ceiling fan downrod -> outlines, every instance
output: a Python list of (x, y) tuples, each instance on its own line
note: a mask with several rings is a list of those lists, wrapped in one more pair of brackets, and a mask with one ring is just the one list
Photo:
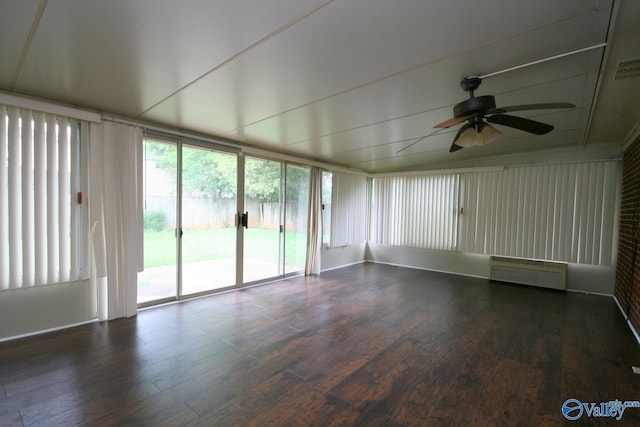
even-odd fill
[(472, 116), (477, 113), (481, 115), (485, 112), (494, 109), (496, 106), (494, 97), (490, 95), (475, 97), (474, 92), (479, 86), (482, 81), (479, 77), (471, 76), (469, 77), (465, 77), (460, 83), (460, 85), (464, 91), (469, 92), (470, 98), (455, 105), (454, 108), (454, 117)]
[(482, 81), (481, 78), (474, 76), (468, 76), (463, 79), (460, 83), (460, 85), (464, 91), (469, 92), (471, 98), (474, 98), (474, 91), (478, 88)]

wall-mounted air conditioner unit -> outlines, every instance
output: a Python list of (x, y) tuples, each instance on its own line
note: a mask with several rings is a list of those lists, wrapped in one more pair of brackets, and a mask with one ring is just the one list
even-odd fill
[(548, 261), (506, 257), (498, 256), (491, 256), (490, 261), (490, 280), (543, 287), (564, 290), (566, 287), (567, 263)]

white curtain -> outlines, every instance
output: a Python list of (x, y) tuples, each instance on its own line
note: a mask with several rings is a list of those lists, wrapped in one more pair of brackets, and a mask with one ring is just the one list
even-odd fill
[(91, 125), (90, 152), (90, 214), (92, 251), (95, 270), (93, 278), (98, 288), (98, 316), (100, 320), (132, 316), (136, 314), (137, 306), (137, 274), (143, 267), (143, 234), (142, 159), (142, 149), (143, 133), (141, 128), (109, 122)]
[(333, 172), (332, 185), (331, 227), (330, 242), (331, 247), (338, 247), (358, 244), (367, 240), (369, 202), (367, 178), (364, 176), (339, 172)]
[(321, 264), (321, 247), (322, 241), (321, 237), (322, 229), (322, 170), (317, 167), (312, 167), (310, 171), (309, 206), (308, 210), (307, 233), (307, 248), (305, 268), (305, 275), (320, 274)]
[(496, 172), (464, 173), (463, 210), (460, 233), (460, 250), (480, 253), (600, 265), (612, 265), (614, 254), (613, 244), (620, 180), (620, 163), (614, 161), (573, 164), (515, 167)]
[(446, 250), (455, 250), (458, 221), (457, 209), (459, 176), (455, 174), (441, 175), (405, 176), (376, 178), (374, 184), (374, 198), (372, 217), (372, 241), (380, 244)]

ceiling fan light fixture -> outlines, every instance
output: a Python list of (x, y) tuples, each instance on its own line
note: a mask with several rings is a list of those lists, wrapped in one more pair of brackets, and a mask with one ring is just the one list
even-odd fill
[(497, 129), (490, 124), (486, 124), (477, 134), (478, 145), (480, 146), (485, 145), (496, 140), (502, 133), (502, 132)]
[(470, 127), (465, 130), (455, 142), (455, 144), (461, 147), (465, 148), (469, 148), (477, 145), (477, 136), (478, 134), (474, 127)]
[(483, 125), (478, 132), (474, 127), (470, 127), (463, 132), (455, 142), (455, 144), (461, 147), (466, 148), (477, 146), (482, 146), (492, 142), (500, 136), (501, 132), (494, 127), (488, 124)]

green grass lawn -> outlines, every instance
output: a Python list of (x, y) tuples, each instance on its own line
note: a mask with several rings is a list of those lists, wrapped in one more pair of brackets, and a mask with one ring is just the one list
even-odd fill
[[(182, 241), (183, 263), (187, 263), (217, 259), (222, 259), (235, 257), (236, 245), (236, 228), (225, 228), (212, 230), (184, 230)], [(174, 231), (144, 231), (144, 267), (148, 268), (176, 264), (176, 241)], [(245, 257), (261, 259), (268, 262), (277, 263), (279, 255), (279, 243), (280, 233), (276, 230), (256, 228), (247, 228), (244, 232)], [(286, 264), (303, 267), (305, 262), (306, 238), (305, 233), (287, 232), (286, 236)]]

